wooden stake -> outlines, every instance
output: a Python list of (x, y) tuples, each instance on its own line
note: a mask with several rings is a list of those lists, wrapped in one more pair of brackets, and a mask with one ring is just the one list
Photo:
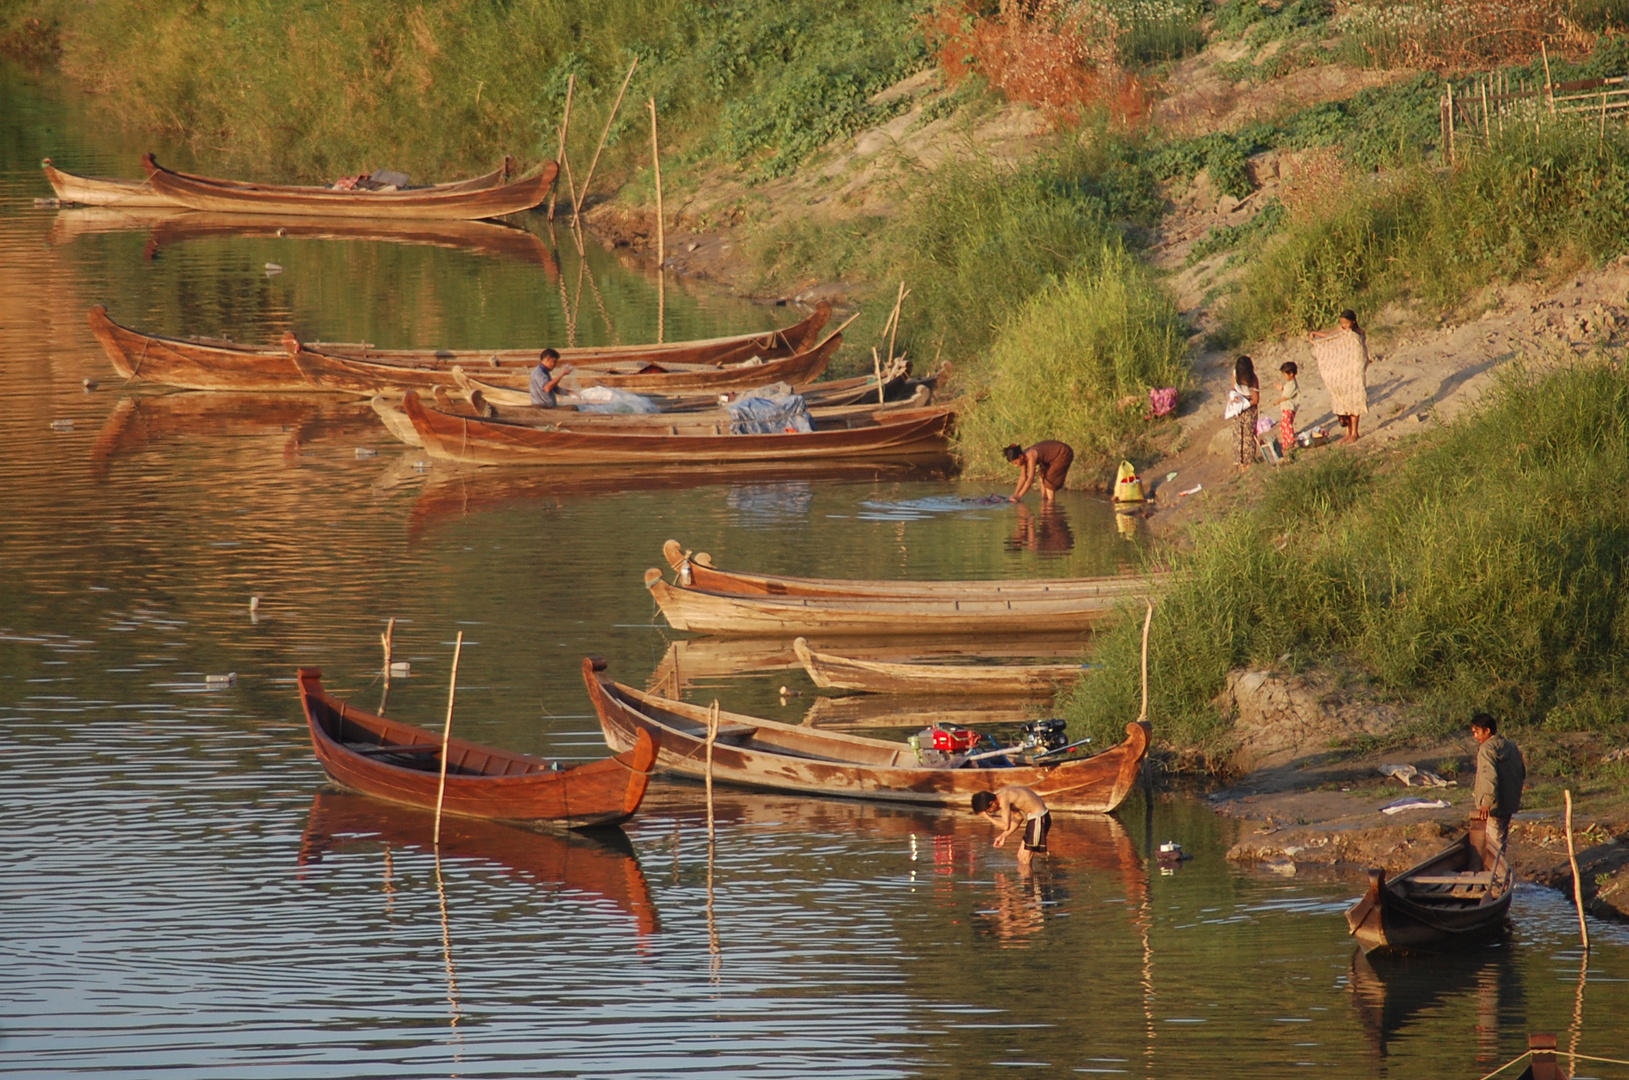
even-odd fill
[(1607, 93), (1603, 86), (1601, 102), (1601, 108), (1599, 122), (1598, 143), (1598, 147), (1604, 143), (1604, 131), (1607, 109)]
[(391, 684), (391, 672), (393, 652), (393, 632), (395, 617), (390, 617), (387, 625), (387, 629), (381, 636), (384, 660), (383, 669), (383, 687), (381, 699), (377, 714), (384, 716)]
[(713, 750), (719, 726), (719, 703), (716, 698), (712, 703), (708, 716), (706, 741), (705, 776), (706, 799), (708, 816), (707, 821), (709, 844), (713, 842), (715, 830), (713, 789)]
[[(562, 171), (566, 171), (569, 185), (569, 165), (566, 159), (566, 147), (574, 92), (575, 74), (568, 76), (568, 88), (560, 130), (557, 154), (557, 160)], [(558, 176), (557, 172), (556, 182), (551, 187), (547, 216), (547, 221), (554, 222), (555, 216)], [(575, 193), (573, 187), (572, 192), (574, 207), (575, 205)]]
[(1552, 116), (1556, 114), (1556, 109), (1553, 91), (1553, 83), (1547, 53), (1547, 44), (1541, 41), (1541, 48), (1546, 76), (1545, 89), (1549, 110)]
[(1152, 599), (1144, 598), (1147, 606), (1142, 636), (1141, 665), (1142, 703), (1139, 721), (1146, 721), (1148, 717), (1149, 705), (1148, 650), (1151, 623), (1154, 607)]
[[(609, 133), (620, 108), (621, 103), (638, 63), (637, 56), (630, 66), (608, 117), (593, 158), (581, 193), (581, 198), (585, 200), (588, 195), (592, 179)], [(581, 206), (580, 200), (574, 208), (573, 228), (580, 230)]]
[(1491, 123), (1486, 80), (1478, 82), (1481, 96), (1482, 115), (1485, 141), (1491, 146)]
[(879, 351), (874, 345), (873, 348), (874, 372), (878, 388), (878, 392), (879, 404), (883, 403), (884, 397), (884, 389), (882, 367)]
[(1565, 817), (1565, 827), (1569, 857), (1573, 881), (1573, 892), (1578, 918), (1583, 949), (1587, 951), (1590, 947), (1582, 897), (1580, 871), (1575, 852), (1572, 823), (1572, 797), (1569, 789), (1564, 791)]
[(653, 96), (648, 101), (651, 124), (652, 159), (655, 184), (658, 269), (659, 274), (658, 319), (658, 344), (662, 343), (665, 335), (665, 228), (661, 172), (660, 168), (657, 111)]
[(1448, 82), (1446, 89), (1447, 97), (1448, 129), (1447, 146), (1450, 165), (1456, 164), (1455, 141), (1455, 104), (1454, 104), (1452, 83)]
[(448, 702), (440, 762), (440, 772), (433, 833), (433, 846), (438, 848), (440, 827), (444, 801), (445, 785), (448, 763), (448, 749), (450, 741), (450, 731), (453, 715), (457, 675), (462, 643), (462, 632), (458, 631), (450, 679)]

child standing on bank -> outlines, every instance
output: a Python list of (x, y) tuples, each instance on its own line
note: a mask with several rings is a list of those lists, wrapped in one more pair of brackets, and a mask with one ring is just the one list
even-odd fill
[(1278, 404), (1280, 415), (1280, 430), (1282, 450), (1287, 455), (1295, 444), (1295, 426), (1294, 422), (1299, 403), (1298, 374), (1298, 366), (1293, 362), (1284, 362), (1280, 368), (1283, 379)]

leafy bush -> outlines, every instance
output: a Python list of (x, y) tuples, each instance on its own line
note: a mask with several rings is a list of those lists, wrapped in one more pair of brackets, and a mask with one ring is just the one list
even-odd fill
[[(1274, 475), (1265, 504), (1196, 530), (1190, 547), (1171, 554), (1173, 582), (1156, 609), (1150, 651), (1153, 719), (1165, 740), (1212, 749), (1220, 747), (1228, 725), (1211, 704), (1231, 668), (1343, 654), (1372, 674), (1382, 690), (1415, 702), (1429, 722), (1456, 727), (1472, 709), (1486, 709), (1514, 721), (1557, 728), (1624, 726), (1629, 710), (1629, 527), (1619, 510), (1629, 496), (1629, 373), (1612, 365), (1584, 361), (1540, 379), (1518, 371), (1505, 378), (1480, 409), (1425, 440), (1392, 474), (1373, 477), (1340, 453)], [(1067, 706), (1080, 734), (1113, 737), (1138, 710), (1139, 611), (1105, 636), (1102, 671), (1082, 682)]]
[(1055, 438), (1068, 442), (1077, 452), (1077, 476), (1083, 478), (1136, 452), (1143, 446), (1149, 388), (1187, 383), (1185, 327), (1169, 295), (1151, 277), (1148, 271), (1119, 244), (1105, 244), (1087, 266), (1035, 294), (1002, 330), (992, 346), (985, 367), (978, 375), (980, 398), (960, 419), (959, 449), (968, 470), (987, 475), (1010, 471), (999, 453), (1005, 444)]

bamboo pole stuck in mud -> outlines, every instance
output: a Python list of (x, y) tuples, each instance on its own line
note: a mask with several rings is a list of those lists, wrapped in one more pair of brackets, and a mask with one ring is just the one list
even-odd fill
[(381, 640), (383, 652), (383, 687), (380, 705), (377, 711), (379, 715), (384, 716), (391, 685), (391, 672), (393, 657), (393, 630), (396, 619), (393, 615), (388, 621), (387, 628), (381, 636)]
[(1479, 86), (1481, 97), (1482, 116), (1485, 142), (1490, 146), (1492, 137), (1491, 132), (1491, 125), (1490, 110), (1487, 89), (1487, 84), (1485, 80), (1479, 82)]
[(1582, 890), (1579, 865), (1576, 857), (1572, 824), (1572, 796), (1569, 788), (1564, 793), (1565, 819), (1564, 824), (1573, 885), (1573, 895), (1577, 912), (1583, 950), (1587, 952), (1590, 946), (1582, 896)]
[(713, 752), (719, 726), (720, 709), (718, 700), (714, 698), (708, 714), (705, 750), (705, 782), (708, 838), (710, 846), (714, 840), (715, 828), (713, 786)]
[(455, 645), (455, 650), (450, 677), (449, 694), (440, 759), (440, 771), (433, 834), (433, 846), (438, 849), (441, 820), (443, 808), (448, 761), (448, 749), (450, 742), (450, 731), (453, 715), (458, 667), (461, 654), (462, 632), (458, 631)]
[[(575, 73), (568, 76), (568, 85), (560, 131), (556, 159), (561, 171), (565, 173), (570, 185), (569, 165), (566, 154), (567, 141), (574, 93)], [(557, 172), (556, 182), (551, 188), (546, 220), (552, 223), (555, 218), (558, 178)], [(575, 194), (573, 186), (571, 192), (575, 207)]]
[(608, 116), (581, 192), (581, 199), (575, 202), (574, 208), (573, 229), (581, 229), (581, 200), (586, 200), (593, 176), (605, 144), (638, 62), (637, 56), (630, 66)]
[(660, 165), (657, 110), (653, 96), (648, 101), (651, 125), (652, 160), (655, 186), (658, 271), (658, 321), (657, 340), (659, 344), (663, 342), (665, 334), (665, 228), (662, 185)]
[(1146, 721), (1148, 717), (1149, 705), (1148, 651), (1151, 623), (1154, 607), (1152, 599), (1144, 598), (1147, 607), (1142, 635), (1141, 656), (1141, 709), (1138, 721)]

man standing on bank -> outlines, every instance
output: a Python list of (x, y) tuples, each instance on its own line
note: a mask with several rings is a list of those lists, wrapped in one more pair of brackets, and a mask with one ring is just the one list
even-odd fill
[(1003, 449), (1005, 459), (1021, 468), (1021, 478), (1009, 502), (1019, 502), (1039, 478), (1043, 505), (1051, 504), (1057, 491), (1063, 489), (1075, 453), (1069, 445), (1057, 440), (1045, 440), (1022, 450), (1018, 444), (1011, 444)]
[(560, 354), (552, 348), (544, 348), (540, 354), (539, 363), (530, 376), (529, 387), (531, 403), (534, 407), (547, 408), (557, 408), (557, 395), (561, 381), (575, 369), (570, 364), (560, 365)]
[(1477, 763), (1473, 793), (1476, 817), (1486, 817), (1486, 849), (1490, 861), (1507, 850), (1511, 819), (1519, 809), (1526, 774), (1524, 759), (1517, 745), (1497, 732), (1497, 721), (1488, 713), (1476, 713), (1471, 720), (1471, 732), (1478, 744)]
[(1051, 825), (1051, 815), (1042, 797), (1036, 792), (1026, 787), (1010, 785), (993, 792), (977, 792), (971, 798), (972, 811), (986, 816), (1004, 829), (993, 842), (993, 847), (1003, 847), (1007, 838), (1022, 826), (1025, 831), (1017, 859), (1021, 870), (1028, 870), (1035, 853), (1045, 853), (1047, 836)]

